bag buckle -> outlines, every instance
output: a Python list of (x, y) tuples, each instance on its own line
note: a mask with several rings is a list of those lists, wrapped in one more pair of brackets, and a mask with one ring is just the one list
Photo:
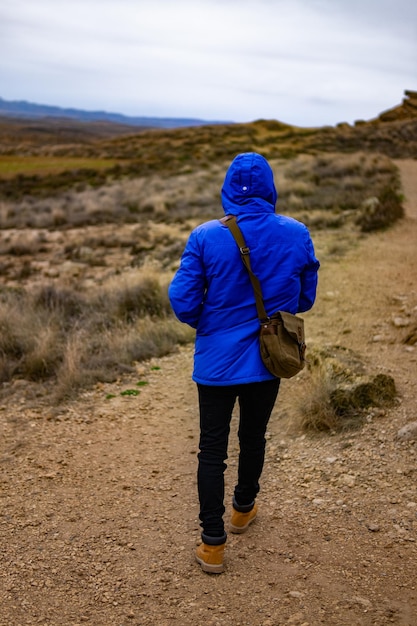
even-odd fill
[(265, 318), (260, 319), (260, 325), (262, 326), (266, 326), (271, 324), (272, 323), (276, 322), (277, 324), (281, 323), (281, 318), (278, 312), (274, 314)]
[(246, 255), (250, 254), (250, 250), (248, 246), (244, 246), (239, 248), (240, 252), (242, 255)]

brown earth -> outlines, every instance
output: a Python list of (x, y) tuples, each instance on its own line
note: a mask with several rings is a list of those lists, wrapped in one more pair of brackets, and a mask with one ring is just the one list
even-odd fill
[[(310, 343), (343, 345), (358, 351), (371, 372), (393, 375), (400, 395), (394, 408), (370, 410), (362, 429), (338, 434), (308, 435), (297, 426), (296, 408), (308, 380), (307, 371), (284, 383), (269, 427), (267, 457), (259, 499), (260, 515), (245, 535), (228, 537), (225, 574), (214, 576), (203, 573), (192, 557), (199, 534), (195, 472), (198, 432), (196, 389), (191, 380), (192, 350), (189, 346), (172, 356), (137, 365), (137, 376), (95, 387), (70, 404), (44, 410), (25, 382), (16, 382), (14, 399), (1, 406), (0, 626), (22, 626), (32, 624), (72, 626), (83, 624), (106, 626), (150, 625), (313, 626), (417, 625), (417, 537), (416, 441), (400, 441), (396, 434), (403, 425), (416, 420), (416, 350), (402, 341), (417, 321), (417, 161), (398, 161), (407, 198), (405, 219), (386, 232), (367, 236), (345, 254), (322, 265), (317, 305), (305, 318)], [(231, 437), (227, 485), (227, 516), (236, 472), (237, 446), (235, 428)], [(326, 241), (316, 238), (318, 257)]]

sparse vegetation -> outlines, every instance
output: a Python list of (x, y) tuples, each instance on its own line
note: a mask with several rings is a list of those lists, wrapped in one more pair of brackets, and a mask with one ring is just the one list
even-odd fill
[(179, 344), (191, 340), (192, 332), (175, 320), (170, 312), (165, 287), (154, 274), (146, 273), (136, 277), (132, 283), (109, 283), (104, 289), (91, 293), (80, 293), (74, 290), (61, 288), (49, 284), (30, 290), (3, 290), (0, 294), (0, 341), (1, 367), (0, 376), (2, 383), (16, 377), (20, 377), (35, 381), (52, 379), (56, 381), (56, 391), (59, 396), (68, 395), (78, 388), (101, 380), (113, 380), (124, 372), (133, 371), (134, 362), (170, 352)]
[(381, 373), (376, 375), (368, 374), (360, 356), (341, 346), (321, 347), (315, 346), (309, 354), (308, 377), (299, 407), (300, 419), (301, 426), (304, 430), (316, 432), (338, 432), (357, 428), (362, 425), (366, 415), (366, 410), (372, 407), (378, 407), (391, 406), (397, 394), (395, 383), (392, 377)]
[[(363, 232), (368, 232), (389, 226), (403, 215), (400, 192), (400, 184), (397, 170), (391, 160), (381, 155), (371, 155), (363, 153), (358, 153), (353, 155), (329, 154), (316, 157), (302, 155), (286, 163), (281, 170), (277, 163), (276, 167), (280, 199), (279, 210), (297, 218), (313, 229), (338, 229), (358, 225)], [(367, 221), (365, 228), (364, 206), (370, 197), (378, 198), (379, 207)]]
[(83, 385), (112, 378), (132, 368), (134, 362), (171, 351), (178, 342), (190, 340), (192, 334), (172, 317), (165, 288), (179, 261), (188, 234), (197, 223), (222, 216), (220, 192), (226, 168), (236, 153), (255, 149), (268, 157), (274, 170), (279, 194), (278, 211), (305, 222), (315, 234), (328, 233), (327, 255), (342, 256), (360, 234), (386, 227), (402, 216), (400, 185), (396, 168), (388, 156), (401, 146), (405, 155), (412, 147), (413, 122), (403, 120), (400, 133), (395, 121), (384, 126), (364, 125), (317, 129), (295, 128), (277, 121), (261, 120), (252, 124), (218, 125), (168, 130), (149, 130), (121, 137), (107, 128), (80, 128), (68, 123), (60, 134), (56, 125), (46, 125), (44, 135), (37, 126), (20, 127), (17, 121), (0, 124), (0, 263), (4, 286), (0, 294), (1, 337), (0, 342), (0, 378), (6, 382), (18, 376), (32, 380), (55, 380), (58, 393), (65, 394)]
[(81, 159), (118, 162), (106, 172), (90, 166), (74, 169), (70, 168), (59, 174), (50, 174), (45, 170), (43, 176), (26, 176), (24, 168), (17, 172), (16, 177), (1, 182), (0, 198), (17, 200), (29, 195), (33, 197), (45, 197), (63, 192), (77, 185), (83, 188), (96, 187), (118, 179), (143, 177), (154, 175), (166, 177), (179, 172), (194, 173), (211, 168), (213, 164), (223, 164), (229, 162), (237, 153), (252, 150), (261, 152), (269, 159), (291, 159), (303, 154), (315, 155), (333, 153), (354, 154), (360, 152), (386, 155), (390, 157), (413, 156), (417, 155), (417, 119), (392, 120), (383, 124), (369, 123), (352, 126), (342, 124), (336, 127), (310, 128), (299, 128), (271, 120), (262, 120), (247, 124), (214, 125), (166, 130), (149, 130), (107, 140), (98, 140), (95, 133), (89, 137), (87, 125), (81, 131), (74, 128), (72, 137), (68, 128), (62, 138), (55, 132), (55, 142), (51, 142), (51, 136), (34, 133), (29, 127), (18, 144), (14, 137), (22, 135), (22, 129), (15, 128), (14, 136), (10, 136), (9, 130), (0, 124), (0, 154), (11, 158), (32, 157)]
[(3, 181), (17, 175), (52, 175), (69, 170), (83, 170), (87, 169), (92, 171), (105, 169), (109, 169), (117, 164), (115, 160), (107, 159), (74, 157), (38, 156), (16, 156), (18, 155), (4, 156), (0, 156), (0, 180)]
[(401, 195), (392, 187), (388, 186), (383, 188), (378, 196), (370, 198), (362, 203), (360, 213), (355, 222), (360, 228), (362, 232), (369, 232), (384, 229), (390, 226), (404, 215)]
[[(157, 175), (145, 176), (80, 190), (75, 189), (56, 196), (43, 199), (29, 198), (19, 201), (5, 201), (0, 204), (0, 225), (3, 229), (18, 228), (64, 228), (103, 224), (146, 224), (150, 221), (169, 223), (180, 223), (185, 220), (196, 219), (203, 221), (221, 216), (220, 190), (228, 163), (224, 162), (187, 174)], [(310, 226), (316, 228), (339, 228), (347, 222), (354, 225), (356, 221), (362, 230), (380, 228), (390, 224), (402, 215), (399, 191), (399, 181), (396, 169), (388, 157), (359, 153), (354, 155), (332, 154), (317, 156), (302, 155), (290, 160), (272, 160), (280, 196), (278, 210), (300, 219)], [(363, 215), (363, 203), (370, 197), (380, 198), (381, 211), (377, 211), (371, 220)]]

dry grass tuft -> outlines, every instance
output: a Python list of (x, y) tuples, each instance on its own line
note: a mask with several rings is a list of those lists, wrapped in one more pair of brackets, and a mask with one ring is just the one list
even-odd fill
[(58, 320), (53, 316), (47, 315), (33, 306), (32, 299), (23, 292), (6, 292), (2, 298), (0, 310), (0, 351), (2, 355), (2, 381), (7, 380), (16, 375), (31, 380), (39, 380), (49, 377), (54, 371), (60, 358), (60, 334)]
[(177, 345), (192, 340), (194, 332), (178, 322), (170, 311), (166, 282), (148, 271), (109, 282), (99, 290), (81, 293), (72, 289), (46, 284), (31, 290), (7, 290), (0, 293), (0, 375), (2, 381), (7, 381), (16, 376), (30, 380), (43, 381), (56, 381), (56, 398), (69, 396), (78, 389), (99, 381), (114, 380), (123, 373), (133, 370), (135, 362), (166, 354), (176, 349)]
[(309, 355), (309, 366), (310, 378), (305, 386), (305, 390), (299, 407), (300, 425), (304, 430), (318, 432), (338, 432), (360, 427), (363, 423), (366, 415), (366, 409), (391, 405), (397, 395), (394, 380), (390, 376), (383, 374), (367, 375), (363, 364), (358, 355), (347, 349), (339, 346), (322, 348), (315, 347)]
[(319, 376), (310, 379), (305, 383), (302, 397), (299, 404), (298, 409), (300, 417), (300, 425), (303, 430), (311, 432), (334, 432), (340, 430), (340, 418), (337, 416), (330, 400), (331, 387), (326, 379)]

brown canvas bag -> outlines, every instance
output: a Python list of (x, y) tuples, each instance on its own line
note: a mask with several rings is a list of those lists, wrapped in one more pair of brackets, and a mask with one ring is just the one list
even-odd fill
[(249, 255), (250, 251), (246, 244), (242, 233), (237, 224), (235, 216), (229, 215), (219, 220), (229, 228), (239, 248), (242, 260), (248, 271), (254, 291), (258, 315), (260, 323), (260, 332), (259, 336), (261, 357), (268, 370), (278, 378), (292, 378), (305, 367), (305, 346), (304, 319), (284, 311), (278, 311), (271, 316), (267, 315), (264, 307), (261, 287), (258, 279), (251, 268)]

